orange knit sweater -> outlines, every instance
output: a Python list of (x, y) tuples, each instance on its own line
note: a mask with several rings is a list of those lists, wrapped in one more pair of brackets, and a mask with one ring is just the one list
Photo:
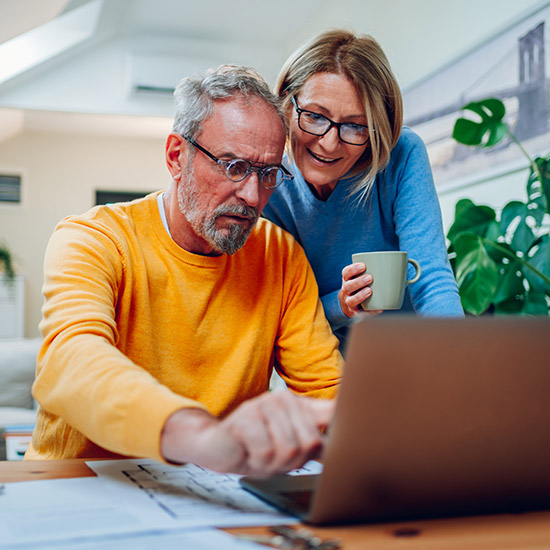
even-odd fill
[(44, 340), (38, 359), (37, 376), (32, 392), (40, 405), (36, 428), (26, 458), (146, 456), (162, 460), (159, 447), (162, 428), (169, 415), (183, 407), (203, 407), (218, 417), (227, 414), (240, 403), (267, 390), (274, 365), (293, 392), (309, 396), (333, 397), (339, 380), (342, 359), (319, 302), (316, 282), (302, 250), (289, 234), (265, 220), (260, 219), (244, 247), (235, 254), (212, 257), (196, 255), (183, 250), (168, 235), (159, 215), (155, 193), (135, 202), (94, 208), (85, 215), (66, 218), (59, 224), (50, 241), (45, 258), (44, 308), (41, 329)]

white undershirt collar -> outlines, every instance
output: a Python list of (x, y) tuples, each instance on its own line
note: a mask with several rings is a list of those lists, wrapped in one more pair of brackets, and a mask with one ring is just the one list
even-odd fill
[(164, 193), (165, 192), (161, 193), (157, 196), (157, 202), (159, 210), (159, 213), (163, 224), (167, 232), (171, 238), (173, 238), (172, 237), (168, 224), (163, 199)]

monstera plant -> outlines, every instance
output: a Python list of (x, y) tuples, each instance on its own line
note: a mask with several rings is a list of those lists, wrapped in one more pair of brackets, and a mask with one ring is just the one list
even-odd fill
[(450, 258), (458, 285), (462, 303), (466, 312), (477, 315), (487, 312), (498, 314), (549, 315), (550, 278), (550, 156), (531, 158), (504, 120), (506, 112), (504, 104), (498, 99), (490, 98), (465, 105), (462, 109), (474, 118), (461, 117), (456, 121), (452, 135), (455, 140), (465, 145), (481, 147), (492, 147), (506, 138), (512, 141), (521, 151), (529, 161), (530, 171), (526, 185), (526, 201), (509, 201), (498, 214), (491, 206), (476, 204), (467, 198), (456, 203), (455, 220), (447, 234)]

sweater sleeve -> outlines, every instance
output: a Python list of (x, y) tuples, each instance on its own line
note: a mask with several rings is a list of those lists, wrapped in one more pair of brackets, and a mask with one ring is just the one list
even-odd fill
[[(418, 260), (422, 269), (422, 274), (418, 282), (408, 287), (415, 311), (421, 315), (442, 316), (463, 316), (457, 285), (448, 260), (440, 208), (426, 149), (418, 134), (406, 129), (408, 147), (398, 148), (389, 171), (385, 176), (386, 181), (393, 181), (396, 187), (393, 214), (396, 234), (399, 242), (399, 249), (407, 252), (409, 257)], [(411, 277), (414, 270), (409, 266)]]
[(41, 328), (44, 340), (38, 359), (37, 377), (32, 392), (42, 408), (50, 414), (60, 417), (73, 428), (99, 446), (118, 454), (134, 456), (145, 456), (163, 460), (160, 451), (160, 437), (165, 422), (172, 413), (183, 407), (205, 407), (194, 401), (175, 394), (117, 349), (118, 336), (116, 322), (117, 297), (123, 282), (126, 263), (121, 243), (114, 234), (100, 224), (82, 220), (76, 221), (68, 219), (60, 223), (49, 242), (45, 257), (44, 307)]
[(285, 282), (286, 302), (275, 350), (275, 367), (289, 388), (296, 393), (315, 397), (330, 398), (334, 397), (340, 380), (343, 360), (338, 348), (339, 344), (328, 323), (318, 293), (318, 288), (311, 268), (301, 247), (295, 243), (294, 250), (288, 262), (289, 275)]
[[(312, 245), (309, 233), (317, 224), (316, 219), (311, 219), (315, 214), (311, 210), (307, 210), (308, 201), (297, 186), (291, 189), (278, 188), (264, 208), (262, 216), (289, 232), (301, 246), (311, 249)], [(325, 316), (333, 330), (337, 329), (348, 324), (350, 320), (343, 312), (340, 305), (338, 296), (339, 290), (319, 293)], [(297, 179), (302, 177), (294, 165), (290, 166)], [(306, 236), (308, 243), (302, 242), (301, 236)], [(315, 250), (320, 243), (317, 234)], [(337, 269), (335, 269), (336, 277), (340, 277)]]
[(350, 318), (346, 316), (342, 310), (339, 299), (339, 290), (327, 293), (321, 296), (321, 299), (326, 316), (333, 330), (336, 330), (349, 324)]

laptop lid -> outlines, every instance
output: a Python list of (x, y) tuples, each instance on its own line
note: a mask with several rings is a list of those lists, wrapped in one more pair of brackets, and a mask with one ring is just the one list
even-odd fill
[[(323, 457), (324, 469), (320, 477), (302, 481), (314, 488), (309, 508), (304, 509), (306, 487), (300, 488), (302, 506), (292, 512), (306, 522), (320, 524), (407, 519), (550, 508), (550, 318), (495, 317), (452, 319), (390, 316), (362, 320), (353, 326), (336, 411)], [(265, 480), (242, 479), (246, 488), (289, 511), (293, 508), (288, 496), (296, 482), (290, 476), (278, 476)]]

